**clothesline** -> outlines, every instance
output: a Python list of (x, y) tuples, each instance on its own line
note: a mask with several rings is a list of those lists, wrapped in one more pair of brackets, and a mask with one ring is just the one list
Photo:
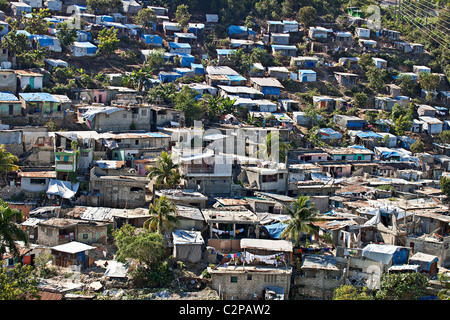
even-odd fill
[[(216, 251), (217, 259), (219, 263), (225, 258), (230, 259), (236, 263), (250, 263), (255, 260), (268, 264), (272, 264), (277, 266), (282, 263), (286, 263), (286, 257), (284, 253), (280, 253), (269, 255), (258, 255), (247, 252), (243, 252), (228, 254), (222, 254)], [(223, 264), (226, 266), (228, 263)]]
[[(225, 234), (229, 234), (233, 236), (234, 235), (234, 231), (229, 231), (221, 230), (213, 228), (212, 227), (212, 231), (220, 235)], [(236, 234), (238, 234), (243, 232), (246, 230), (243, 228), (236, 230)]]

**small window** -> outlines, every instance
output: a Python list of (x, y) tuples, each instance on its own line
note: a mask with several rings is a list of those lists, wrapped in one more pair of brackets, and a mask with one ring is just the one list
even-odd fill
[(127, 114), (125, 113), (123, 113), (123, 118), (127, 118)]
[(247, 280), (252, 280), (252, 275), (248, 274), (250, 275), (247, 275)]
[(139, 145), (139, 140), (135, 140), (135, 145)]
[(88, 239), (88, 234), (83, 234), (83, 239)]
[(232, 284), (233, 283), (237, 283), (238, 282), (238, 278), (234, 276), (233, 276), (230, 278)]

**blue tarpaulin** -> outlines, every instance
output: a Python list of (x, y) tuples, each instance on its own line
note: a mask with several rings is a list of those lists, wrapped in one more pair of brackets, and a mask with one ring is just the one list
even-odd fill
[(244, 77), (240, 75), (227, 75), (226, 77), (231, 81), (245, 81), (248, 80)]
[(263, 226), (268, 232), (271, 238), (274, 239), (279, 239), (282, 232), (285, 228), (286, 228), (287, 224), (279, 222), (280, 223), (276, 223), (268, 225)]
[(158, 78), (162, 83), (171, 82), (175, 81), (176, 79), (181, 77), (182, 75), (178, 73), (174, 72), (160, 72), (158, 76)]
[(147, 34), (143, 34), (141, 37), (147, 45), (148, 44), (161, 44), (162, 46), (163, 38), (157, 35)]
[(252, 30), (244, 26), (231, 25), (228, 29), (229, 31), (229, 35), (235, 35), (233, 34), (241, 35), (249, 33), (247, 34), (249, 35), (255, 35), (255, 32)]
[(180, 62), (181, 66), (190, 67), (193, 62), (195, 61), (195, 57), (189, 54), (178, 54), (179, 59), (180, 57)]
[(101, 21), (104, 22), (114, 22), (114, 18), (112, 16), (102, 15), (101, 17)]
[(200, 74), (204, 74), (205, 72), (204, 66), (201, 64), (199, 64), (191, 63), (191, 67), (194, 71), (195, 73)]
[(361, 132), (357, 133), (357, 136), (361, 138), (378, 137), (380, 137), (380, 135), (374, 132), (370, 131), (365, 131), (367, 132)]
[(52, 37), (45, 35), (35, 35), (34, 38), (37, 42), (38, 41), (40, 47), (52, 46), (54, 44), (54, 40)]

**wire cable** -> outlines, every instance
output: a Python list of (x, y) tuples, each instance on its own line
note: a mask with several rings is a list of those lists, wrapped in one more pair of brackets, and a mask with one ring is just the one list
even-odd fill
[[(418, 28), (425, 34), (436, 42), (442, 46), (446, 47), (450, 47), (450, 44), (445, 39), (438, 35), (437, 36), (441, 39), (443, 39), (446, 44), (445, 45), (443, 44), (432, 36), (433, 35), (429, 34), (433, 32), (433, 31), (429, 29), (424, 26), (421, 26), (417, 21), (417, 25), (416, 23), (413, 16), (410, 16), (408, 12), (408, 14), (402, 13), (408, 18), (409, 18), (408, 22), (411, 23)], [(426, 32), (424, 31), (426, 30), (430, 32), (430, 33)]]
[[(416, 21), (417, 22), (412, 22), (415, 21), (414, 13), (413, 13), (410, 11), (405, 9), (403, 12), (410, 20), (407, 21), (410, 22), (411, 22), (423, 32), (431, 38), (441, 45), (447, 47), (445, 46), (450, 46), (447, 39), (444, 38), (434, 32), (430, 29)], [(433, 37), (429, 34), (425, 32), (424, 31), (424, 29), (428, 31), (441, 39), (447, 44), (445, 45), (444, 45), (439, 41)]]

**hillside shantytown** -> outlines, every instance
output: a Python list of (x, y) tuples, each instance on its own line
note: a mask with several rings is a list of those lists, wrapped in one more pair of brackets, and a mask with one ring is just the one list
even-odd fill
[(208, 1), (136, 0), (0, 0), (0, 256), (0, 299), (14, 300), (448, 300), (450, 285), (450, 113), (450, 6), (447, 1), (279, 0)]

